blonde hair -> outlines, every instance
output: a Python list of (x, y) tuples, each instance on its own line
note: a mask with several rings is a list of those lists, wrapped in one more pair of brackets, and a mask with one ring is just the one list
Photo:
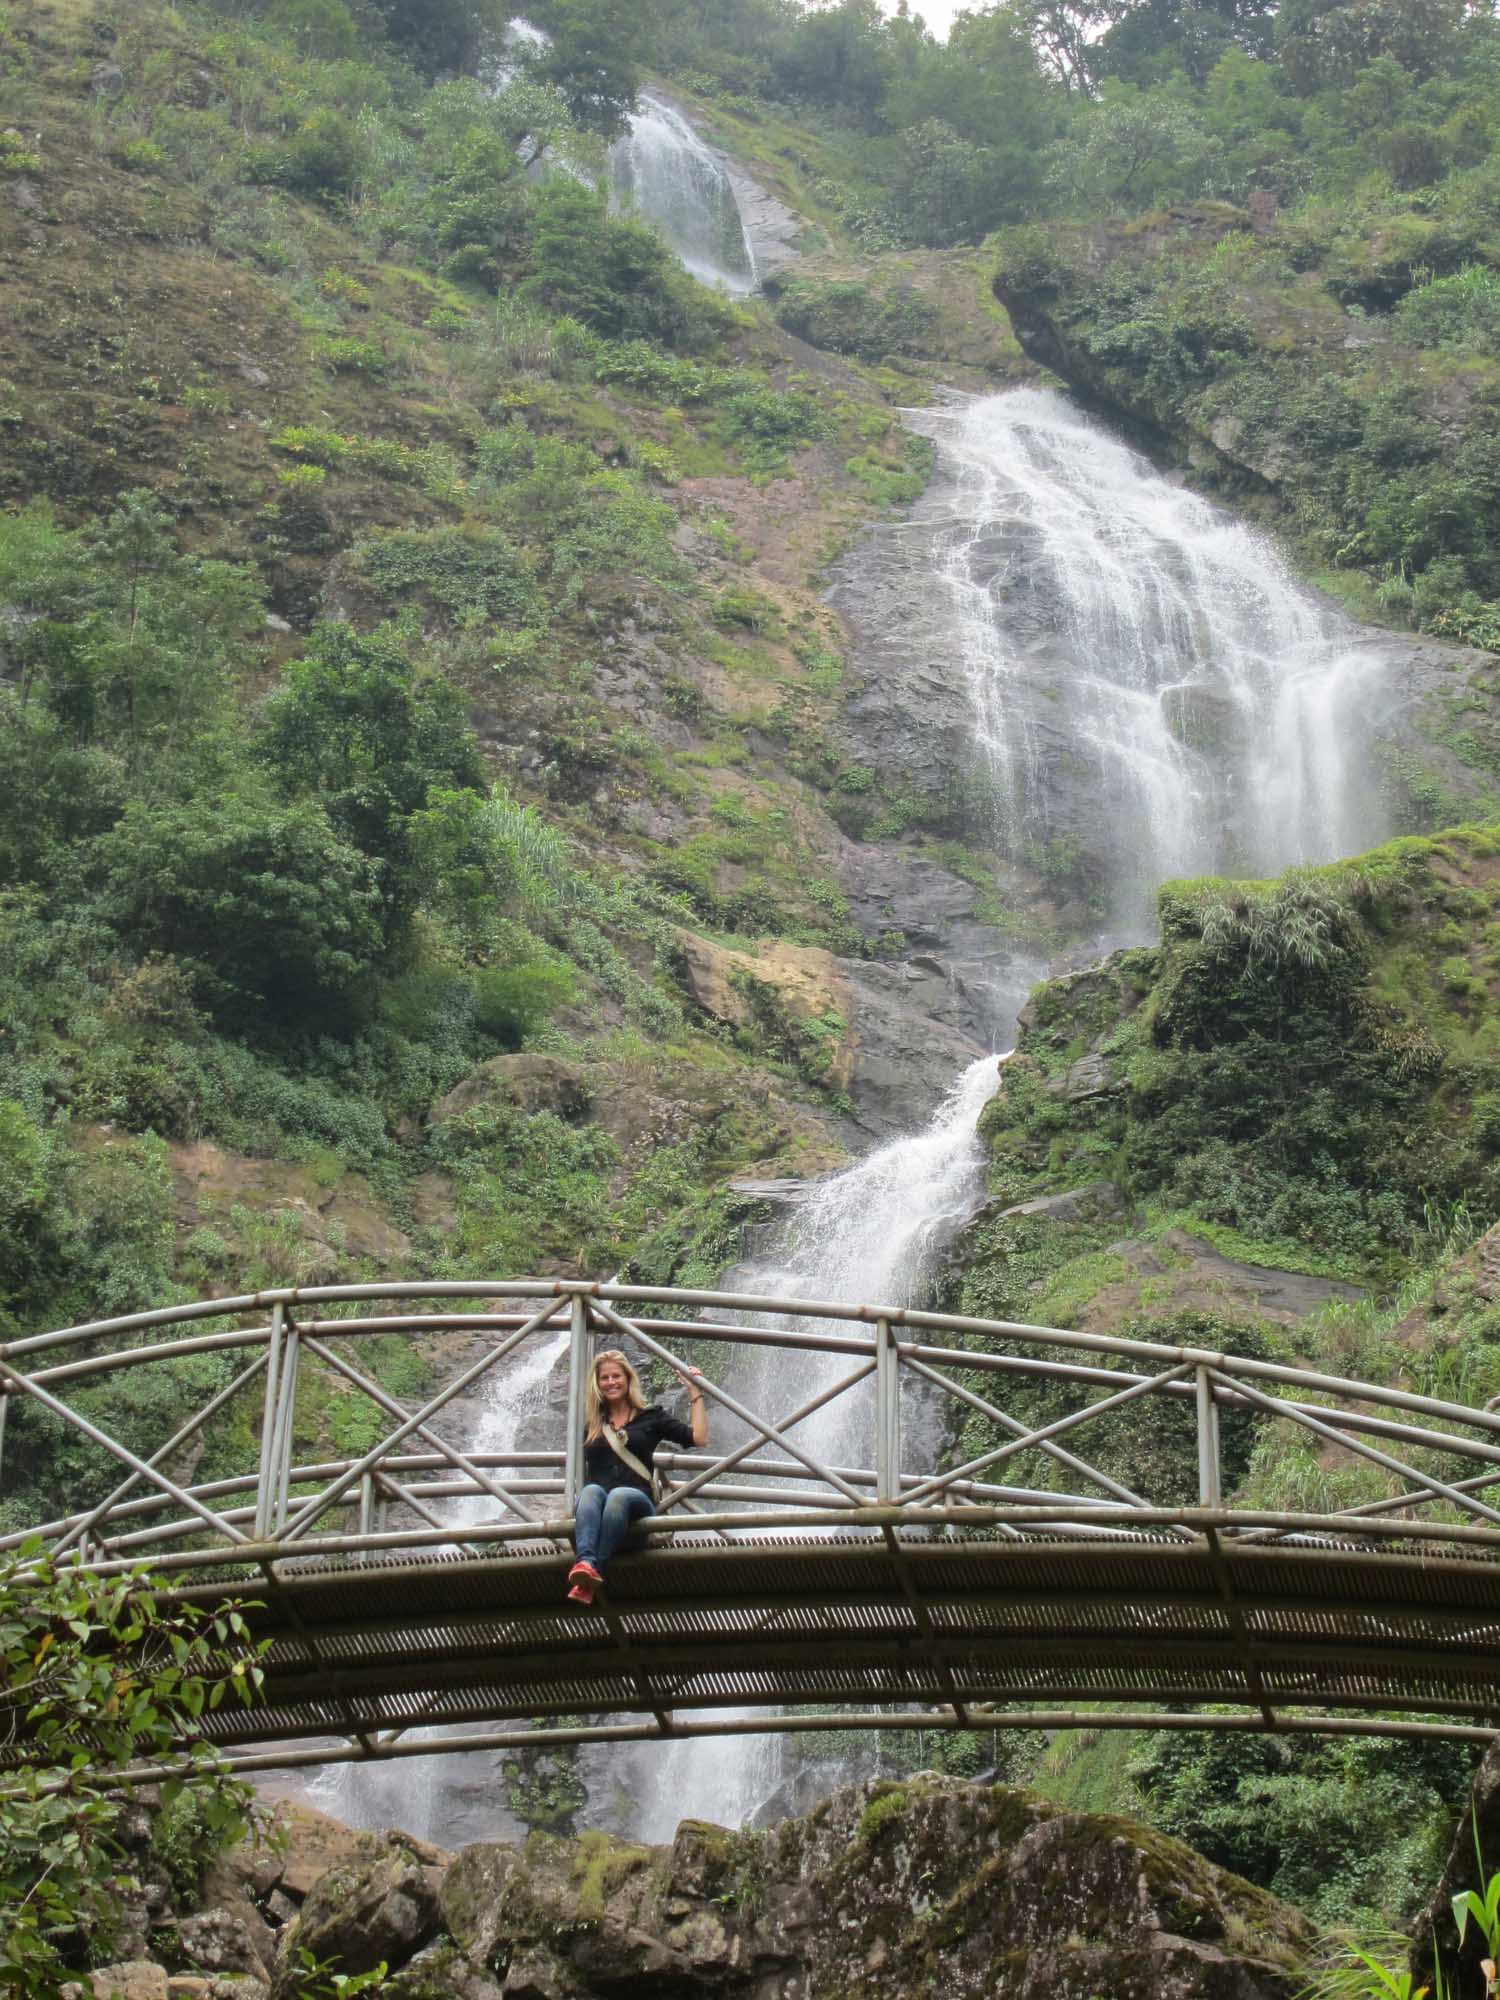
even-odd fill
[(626, 1398), (633, 1414), (648, 1407), (643, 1387), (636, 1369), (623, 1352), (617, 1349), (608, 1349), (596, 1355), (587, 1380), (585, 1395), (585, 1428), (587, 1441), (592, 1442), (602, 1437), (606, 1416), (606, 1406), (599, 1387), (599, 1373), (604, 1363), (614, 1363), (622, 1369), (626, 1378)]

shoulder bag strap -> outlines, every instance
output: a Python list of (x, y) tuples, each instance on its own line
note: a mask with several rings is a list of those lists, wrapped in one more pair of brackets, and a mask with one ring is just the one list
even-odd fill
[(648, 1487), (654, 1491), (654, 1475), (651, 1469), (641, 1462), (623, 1442), (615, 1429), (606, 1419), (603, 1429), (603, 1436), (618, 1458), (630, 1469), (647, 1482)]

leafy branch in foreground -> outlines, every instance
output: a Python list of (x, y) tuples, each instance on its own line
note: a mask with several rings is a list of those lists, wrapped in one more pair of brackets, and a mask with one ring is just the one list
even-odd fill
[(33, 2000), (56, 2000), (69, 1968), (109, 1952), (127, 1898), (137, 1889), (120, 1835), (126, 1797), (110, 1787), (115, 1774), (140, 1758), (182, 1756), (191, 1770), (160, 1787), (164, 1808), (191, 1794), (196, 1822), (212, 1845), (225, 1846), (244, 1836), (251, 1822), (252, 1793), (229, 1777), (199, 1733), (201, 1719), (231, 1698), (250, 1705), (261, 1690), (260, 1646), (251, 1639), (240, 1606), (227, 1603), (214, 1611), (166, 1599), (144, 1571), (108, 1577), (52, 1561), (37, 1542), (0, 1556), (0, 1741), (28, 1740), (35, 1748), (29, 1766), (0, 1780), (0, 1903), (7, 1915), (0, 1941), (0, 1991)]

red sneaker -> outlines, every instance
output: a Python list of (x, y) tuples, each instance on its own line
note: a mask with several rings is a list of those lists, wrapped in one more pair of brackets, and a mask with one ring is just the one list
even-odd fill
[(581, 1560), (574, 1564), (568, 1575), (570, 1587), (567, 1595), (570, 1600), (587, 1605), (593, 1604), (595, 1591), (604, 1582), (601, 1573), (589, 1562)]

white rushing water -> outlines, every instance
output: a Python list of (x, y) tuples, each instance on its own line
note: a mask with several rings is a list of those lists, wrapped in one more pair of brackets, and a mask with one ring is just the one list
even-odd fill
[[(812, 1189), (783, 1236), (774, 1263), (758, 1264), (736, 1278), (737, 1287), (771, 1296), (845, 1303), (915, 1304), (925, 1293), (938, 1254), (971, 1211), (983, 1164), (976, 1121), (998, 1084), (997, 1058), (985, 1055), (965, 1070), (927, 1128), (888, 1142), (851, 1168)], [(679, 1820), (690, 1816), (741, 1825), (775, 1792), (784, 1775), (784, 1740), (764, 1735), (703, 1744), (687, 1741), (637, 1753), (638, 1838), (669, 1841)], [(785, 1416), (850, 1370), (850, 1361), (794, 1351), (755, 1351), (733, 1377), (735, 1393), (760, 1415)], [(798, 1426), (794, 1436), (825, 1463), (866, 1468), (874, 1464), (873, 1397), (867, 1382), (846, 1393)], [(749, 1435), (747, 1428), (715, 1416), (714, 1447), (731, 1448)], [(922, 1457), (921, 1441), (908, 1435), (909, 1464)]]
[(933, 530), (915, 587), (940, 593), (934, 615), (947, 626), (973, 696), (977, 750), (993, 775), (998, 838), (1012, 854), (1043, 851), (1049, 841), (1080, 838), (1085, 848), (1111, 849), (1108, 916), (1120, 934), (1146, 935), (1160, 882), (1189, 873), (1271, 874), (1289, 865), (1355, 852), (1388, 832), (1362, 741), (1361, 711), (1380, 652), (1352, 625), (1298, 584), (1268, 539), (1167, 478), (1054, 391), (1023, 389), (909, 417), (938, 444), (940, 476), (914, 521)]
[[(1015, 854), (1034, 853), (1056, 831), (1090, 823), (1111, 861), (1108, 921), (1117, 941), (1149, 936), (1154, 889), (1173, 875), (1263, 871), (1351, 852), (1384, 832), (1361, 747), (1360, 703), (1380, 653), (1297, 584), (1267, 540), (1173, 483), (1053, 392), (1026, 389), (911, 417), (939, 446), (939, 477), (911, 523), (909, 595), (922, 603), (922, 631), (952, 649), (972, 696), (976, 756), (991, 776), (998, 842)], [(984, 1165), (975, 1125), (997, 1082), (993, 1057), (967, 1069), (925, 1130), (893, 1141), (817, 1189), (788, 1225), (774, 1258), (745, 1276), (746, 1287), (783, 1296), (902, 1304), (922, 1299), (940, 1252), (974, 1204)], [(771, 1737), (676, 1745), (656, 1754), (641, 1808), (645, 1838), (665, 1839), (685, 1815), (741, 1824), (772, 1797), (782, 1808), (803, 1804), (786, 1789), (784, 1740)], [(747, 1365), (735, 1386), (753, 1408), (789, 1411), (838, 1378), (839, 1362), (781, 1353)], [(870, 1398), (863, 1390), (820, 1411), (799, 1434), (827, 1463), (872, 1465)], [(1064, 791), (1086, 808), (1069, 822), (1058, 808)]]
[(619, 209), (635, 213), (654, 226), (695, 278), (741, 295), (752, 291), (757, 279), (754, 254), (724, 160), (674, 107), (648, 93), (642, 93), (628, 132), (612, 146), (610, 157), (611, 199)]

